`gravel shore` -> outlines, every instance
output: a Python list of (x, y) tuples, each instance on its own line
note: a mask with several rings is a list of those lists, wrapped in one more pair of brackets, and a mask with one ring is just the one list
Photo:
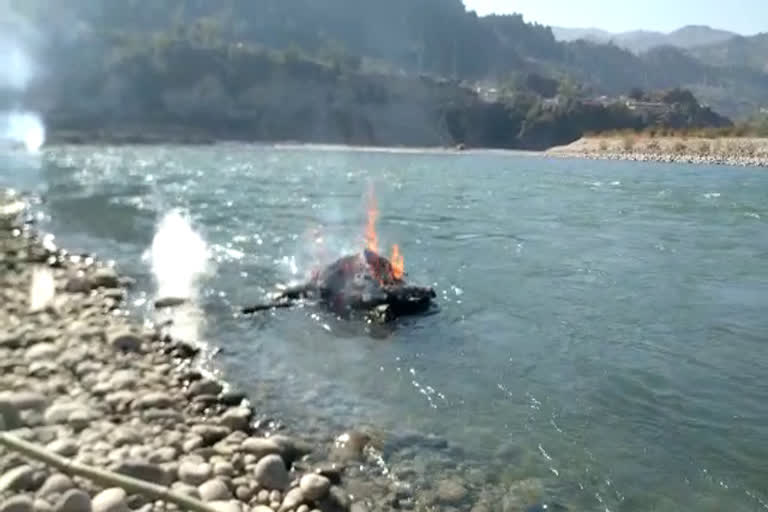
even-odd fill
[(677, 163), (712, 165), (768, 167), (768, 139), (754, 138), (722, 138), (718, 139), (667, 137), (651, 137), (636, 135), (629, 135), (622, 137), (589, 137), (583, 138), (569, 145), (553, 148), (547, 151), (547, 155), (556, 157)]
[[(320, 458), (328, 451), (291, 436), (270, 434), (253, 421), (253, 408), (244, 395), (227, 390), (225, 384), (206, 377), (191, 364), (198, 348), (167, 336), (161, 328), (143, 326), (119, 309), (131, 280), (89, 257), (72, 255), (56, 248), (15, 216), (19, 211), (0, 190), (0, 425), (0, 429), (74, 461), (155, 483), (197, 498), (225, 512), (286, 512), (383, 510), (387, 507), (365, 502), (368, 496), (354, 498), (345, 480), (344, 465)], [(175, 504), (153, 501), (119, 488), (104, 488), (90, 481), (63, 474), (19, 454), (0, 447), (0, 512), (156, 512), (177, 510)], [(365, 442), (358, 442), (357, 450), (363, 451)]]

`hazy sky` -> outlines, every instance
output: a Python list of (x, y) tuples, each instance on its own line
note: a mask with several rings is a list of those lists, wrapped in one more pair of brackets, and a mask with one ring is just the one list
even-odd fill
[(685, 25), (702, 24), (750, 35), (759, 32), (768, 32), (768, 0), (463, 0), (468, 9), (475, 10), (480, 14), (517, 12), (523, 14), (527, 21), (534, 21), (549, 25), (578, 28), (595, 27), (615, 32), (639, 29), (670, 31)]

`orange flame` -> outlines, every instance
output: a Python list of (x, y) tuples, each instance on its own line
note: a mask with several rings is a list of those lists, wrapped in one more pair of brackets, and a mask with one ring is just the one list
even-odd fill
[(393, 272), (393, 276), (397, 279), (401, 279), (404, 274), (404, 257), (400, 253), (398, 244), (394, 244), (392, 248), (392, 252), (390, 260), (392, 265)]
[[(375, 197), (372, 186), (369, 192), (368, 213), (368, 217), (365, 235), (367, 249), (378, 254), (378, 236), (376, 230), (376, 224), (379, 214)], [(399, 245), (393, 244), (390, 260), (392, 267), (392, 276), (396, 279), (402, 279), (405, 267), (403, 255), (400, 252)]]

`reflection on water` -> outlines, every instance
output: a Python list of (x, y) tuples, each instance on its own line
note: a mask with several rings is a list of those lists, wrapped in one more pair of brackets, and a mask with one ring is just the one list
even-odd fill
[[(50, 227), (62, 246), (98, 252), (138, 279), (137, 295), (192, 297), (188, 307), (169, 310), (185, 339), (201, 339), (223, 350), (215, 361), (235, 384), (256, 396), (260, 412), (281, 418), (301, 431), (333, 432), (366, 425), (382, 435), (384, 463), (403, 479), (432, 481), (458, 471), (476, 497), (489, 493), (511, 511), (541, 501), (567, 504), (571, 510), (757, 510), (766, 502), (765, 466), (768, 425), (764, 314), (768, 303), (767, 174), (751, 170), (631, 163), (571, 161), (485, 153), (463, 154), (323, 151), (226, 145), (203, 148), (56, 148), (46, 154), (43, 170)], [(313, 308), (279, 311), (247, 319), (232, 317), (233, 308), (256, 301), (277, 283), (299, 278), (315, 263), (359, 247), (366, 221), (365, 195), (369, 181), (374, 181), (381, 215), (377, 225), (381, 245), (400, 244), (412, 281), (436, 286), (440, 314), (406, 320), (381, 339)]]

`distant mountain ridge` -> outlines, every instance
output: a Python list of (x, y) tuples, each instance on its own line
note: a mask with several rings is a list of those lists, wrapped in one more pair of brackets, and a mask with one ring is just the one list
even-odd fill
[(741, 36), (733, 32), (700, 25), (689, 25), (669, 33), (641, 30), (618, 33), (613, 33), (593, 28), (582, 29), (578, 28), (551, 27), (555, 38), (561, 41), (573, 41), (581, 39), (597, 43), (605, 43), (612, 42), (620, 47), (636, 53), (642, 53), (661, 46), (671, 46), (688, 50), (700, 47), (720, 44)]

